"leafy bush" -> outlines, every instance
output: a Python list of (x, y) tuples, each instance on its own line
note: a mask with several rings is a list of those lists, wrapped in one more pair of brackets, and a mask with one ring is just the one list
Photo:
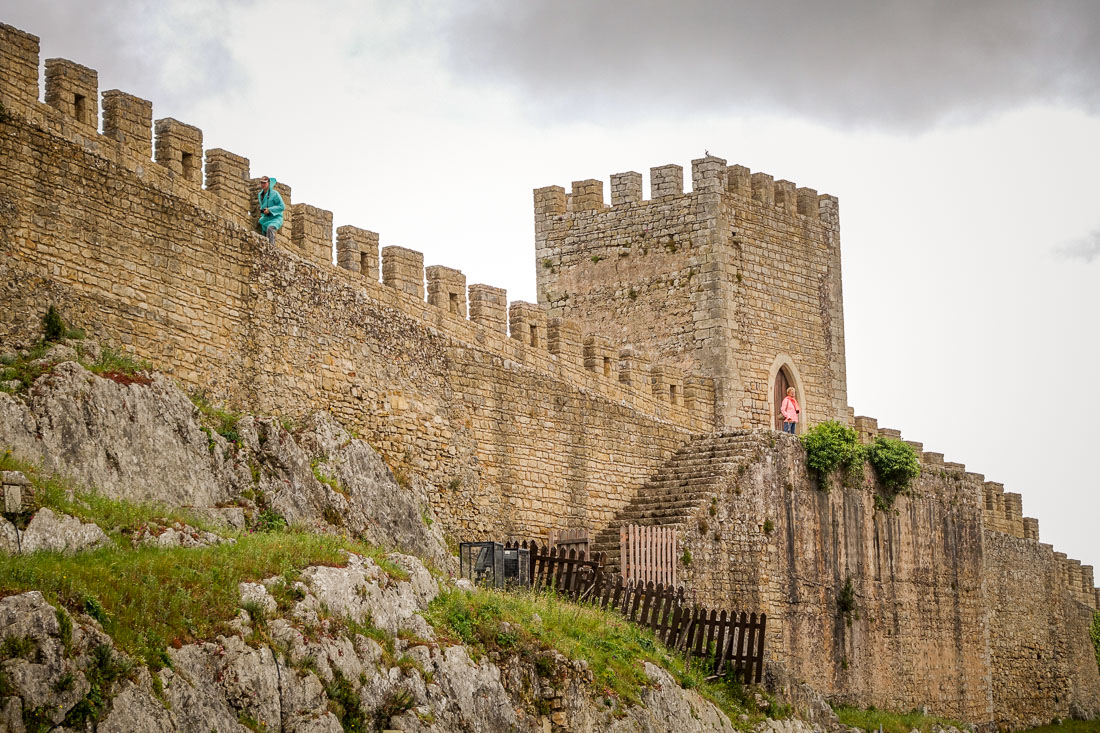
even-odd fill
[(59, 312), (52, 303), (43, 317), (42, 322), (45, 342), (55, 342), (59, 341), (65, 337), (67, 332), (67, 328)]
[(838, 594), (837, 601), (838, 612), (844, 619), (849, 626), (856, 609), (856, 602), (853, 584), (850, 577), (847, 577), (844, 585)]
[(905, 491), (920, 474), (920, 463), (915, 451), (911, 446), (900, 440), (879, 436), (866, 450), (868, 459), (880, 481), (887, 490), (894, 493)]
[(819, 483), (825, 488), (828, 477), (839, 468), (850, 469), (861, 464), (864, 458), (864, 449), (859, 443), (856, 431), (836, 421), (827, 421), (814, 426), (801, 436), (801, 442), (807, 453), (807, 466), (818, 479)]

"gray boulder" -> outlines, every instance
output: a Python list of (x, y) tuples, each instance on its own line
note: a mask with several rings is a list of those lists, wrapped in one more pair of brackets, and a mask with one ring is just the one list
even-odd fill
[(111, 544), (109, 537), (94, 523), (81, 521), (75, 517), (56, 513), (45, 507), (38, 510), (22, 534), (20, 540), (20, 550), (24, 555), (40, 551), (53, 551), (71, 553)]
[(18, 458), (41, 463), (45, 471), (61, 473), (88, 487), (95, 487), (112, 497), (144, 502), (162, 502), (178, 505), (212, 506), (230, 500), (229, 486), (209, 451), (208, 440), (197, 420), (195, 407), (181, 390), (163, 374), (149, 374), (149, 384), (125, 384), (91, 374), (76, 362), (63, 362), (38, 379), (24, 397), (0, 393), (0, 445), (10, 445)]

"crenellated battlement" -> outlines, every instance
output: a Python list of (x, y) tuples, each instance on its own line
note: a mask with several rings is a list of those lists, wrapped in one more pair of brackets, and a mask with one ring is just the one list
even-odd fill
[[(39, 38), (0, 23), (0, 93), (5, 113), (67, 140), (139, 176), (143, 182), (251, 230), (259, 214), (257, 200), (260, 178), (251, 176), (249, 158), (219, 147), (205, 151), (202, 129), (173, 118), (154, 119), (152, 103), (119, 90), (103, 91), (101, 135), (97, 71), (61, 57), (45, 61), (45, 102), (39, 101)], [(468, 285), (462, 271), (436, 264), (425, 269), (423, 254), (403, 247), (381, 246), (378, 233), (354, 226), (341, 226), (333, 239), (333, 212), (309, 204), (292, 202), (292, 187), (281, 181), (275, 185), (286, 205), (283, 228), (277, 233), (276, 245), (311, 263), (353, 273), (367, 283), (397, 291), (412, 300), (396, 301), (397, 306), (419, 318), (430, 315), (422, 306), (427, 305), (484, 331), (511, 336), (499, 345), (509, 358), (515, 358), (513, 347), (520, 344), (530, 356), (519, 361), (537, 364), (540, 351), (550, 360), (567, 363), (581, 385), (603, 391), (620, 402), (628, 392), (633, 406), (697, 428), (710, 424), (713, 407), (699, 397), (685, 410), (682, 385), (677, 393), (653, 393), (647, 384), (636, 386), (617, 378), (617, 359), (610, 359), (610, 371), (587, 369), (578, 344), (586, 335), (575, 331), (575, 324), (551, 323), (544, 306), (514, 301), (509, 307), (505, 290), (482, 284)], [(575, 183), (570, 197), (547, 194), (547, 211), (567, 205), (579, 211), (604, 209), (602, 181)], [(671, 195), (673, 165), (656, 170)], [(475, 342), (492, 345), (495, 341), (484, 333), (467, 335)], [(709, 383), (706, 375), (691, 376), (700, 386)], [(627, 344), (607, 344), (609, 355)], [(433, 314), (428, 320), (438, 326)]]
[[(943, 453), (925, 451), (922, 443), (905, 440), (917, 453), (923, 473), (940, 472), (944, 477), (952, 479), (968, 478), (981, 488), (980, 504), (984, 529), (1025, 540), (1049, 549), (1060, 563), (1062, 580), (1073, 598), (1095, 610), (1100, 610), (1100, 588), (1094, 587), (1093, 566), (1082, 566), (1081, 561), (1070, 559), (1063, 553), (1053, 553), (1053, 546), (1039, 543), (1039, 524), (1037, 519), (1023, 516), (1022, 494), (1006, 491), (1002, 483), (986, 480), (982, 474), (967, 472), (964, 464), (944, 461)], [(855, 416), (852, 423), (862, 443), (869, 444), (880, 436), (902, 440), (901, 430), (880, 428), (875, 417)]]
[(701, 194), (724, 193), (735, 198), (740, 205), (751, 205), (770, 209), (772, 214), (797, 219), (818, 220), (833, 228), (837, 225), (838, 200), (835, 196), (817, 193), (814, 188), (802, 187), (786, 179), (776, 180), (770, 174), (755, 172), (742, 165), (728, 165), (726, 160), (711, 155), (691, 161), (691, 191), (684, 190), (684, 168), (676, 163), (653, 167), (649, 169), (650, 199), (643, 198), (643, 175), (635, 171), (610, 174), (610, 205), (605, 199), (603, 179), (588, 179), (572, 181), (570, 193), (558, 184), (534, 189), (534, 206), (536, 226), (548, 217), (587, 216), (593, 213), (612, 213), (621, 207), (630, 208), (668, 200), (672, 197), (689, 197)]

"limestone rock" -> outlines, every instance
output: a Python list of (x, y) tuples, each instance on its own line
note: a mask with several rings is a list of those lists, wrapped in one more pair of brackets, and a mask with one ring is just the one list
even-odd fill
[[(94, 486), (113, 498), (184, 505), (212, 506), (231, 499), (225, 482), (218, 474), (216, 461), (212, 461), (206, 434), (201, 431), (194, 405), (170, 379), (160, 374), (149, 374), (150, 384), (124, 384), (92, 374), (75, 362), (63, 362), (38, 379), (23, 399), (0, 393), (0, 445), (10, 445), (19, 458), (41, 462), (46, 472), (59, 472), (87, 486)], [(170, 487), (171, 495), (166, 497), (165, 488)]]
[[(91, 688), (80, 668), (80, 661), (71, 659), (60, 637), (60, 628), (55, 610), (38, 591), (33, 591), (0, 599), (0, 636), (4, 640), (20, 641), (28, 648), (25, 654), (7, 659), (0, 665), (0, 669), (10, 688), (22, 701), (22, 710), (42, 709), (55, 724), (62, 722), (67, 713)], [(60, 684), (64, 678), (70, 679), (68, 684)]]
[(312, 567), (302, 572), (301, 579), (310, 587), (310, 595), (298, 605), (295, 614), (305, 615), (313, 608), (326, 607), (332, 614), (349, 617), (358, 621), (369, 618), (375, 626), (394, 634), (403, 628), (408, 628), (422, 635), (433, 633), (418, 615), (438, 593), (438, 586), (430, 574), (419, 561), (412, 557), (393, 553), (389, 557), (406, 569), (410, 576), (409, 582), (394, 583), (372, 560), (352, 555), (346, 568)]
[(0, 552), (8, 554), (17, 554), (20, 550), (19, 534), (15, 526), (5, 518), (0, 517)]
[(42, 508), (34, 516), (21, 537), (21, 552), (25, 554), (42, 551), (76, 552), (109, 544), (111, 539), (95, 524), (90, 522), (82, 522), (75, 517), (57, 514), (48, 508)]
[(224, 656), (219, 675), (226, 699), (236, 710), (245, 712), (270, 730), (278, 730), (282, 713), (280, 692), (281, 674), (271, 649), (265, 645), (256, 650), (246, 645), (239, 636), (220, 637)]
[(238, 714), (232, 709), (221, 690), (218, 680), (222, 665), (219, 661), (225, 650), (218, 644), (205, 642), (185, 646), (178, 650), (168, 650), (173, 665), (160, 671), (165, 696), (172, 710), (178, 712), (187, 711), (178, 719), (178, 730), (188, 733), (208, 733), (212, 730), (245, 733), (246, 729), (238, 723)]
[[(92, 374), (75, 362), (62, 362), (38, 379), (24, 396), (0, 393), (0, 445), (10, 445), (18, 458), (42, 463), (45, 473), (59, 472), (86, 486), (94, 486), (111, 498), (188, 507), (241, 530), (246, 526), (245, 510), (258, 510), (248, 498), (262, 492), (269, 507), (290, 522), (322, 531), (344, 531), (375, 543), (419, 554), (444, 569), (452, 562), (422, 486), (400, 487), (378, 454), (366, 442), (352, 437), (327, 412), (311, 416), (298, 434), (293, 436), (274, 418), (241, 417), (236, 426), (238, 442), (231, 444), (225, 437), (202, 426), (197, 408), (172, 381), (160, 374), (148, 374), (149, 383), (126, 384)], [(156, 533), (155, 544), (190, 546), (189, 540), (176, 534), (187, 530), (175, 527), (176, 533)], [(200, 544), (214, 541), (207, 536)]]
[[(267, 438), (256, 446), (261, 464), (271, 472), (261, 479), (261, 488), (270, 496), (273, 506), (290, 521), (304, 523), (320, 520), (336, 520), (345, 529), (374, 543), (416, 553), (444, 568), (451, 558), (445, 549), (440, 523), (434, 520), (426, 494), (413, 488), (402, 488), (380, 457), (366, 442), (354, 438), (327, 413), (321, 412), (309, 417), (304, 428), (293, 437), (272, 420), (256, 420), (257, 432)], [(242, 420), (242, 438), (249, 424)]]
[(201, 547), (225, 543), (235, 543), (236, 539), (223, 537), (219, 535), (182, 524), (177, 523), (169, 527), (158, 525), (144, 527), (132, 537), (135, 544), (162, 547)]
[(97, 727), (97, 733), (173, 733), (178, 730), (175, 713), (168, 709), (147, 690), (127, 680), (123, 687), (122, 691), (111, 700), (111, 708)]

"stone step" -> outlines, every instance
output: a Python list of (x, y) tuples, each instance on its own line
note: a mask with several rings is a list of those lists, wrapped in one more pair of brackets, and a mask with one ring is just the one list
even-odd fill
[(631, 507), (648, 506), (669, 501), (675, 501), (698, 500), (715, 494), (716, 487), (710, 483), (700, 486), (692, 486), (673, 488), (671, 487), (663, 491), (648, 492), (644, 494), (639, 494), (619, 511), (624, 511)]
[(709, 463), (690, 468), (684, 469), (669, 470), (663, 469), (652, 476), (648, 482), (658, 482), (669, 479), (676, 478), (689, 478), (707, 476), (717, 477), (726, 474), (728, 469), (733, 468), (739, 465), (738, 463), (721, 464), (713, 463)]

